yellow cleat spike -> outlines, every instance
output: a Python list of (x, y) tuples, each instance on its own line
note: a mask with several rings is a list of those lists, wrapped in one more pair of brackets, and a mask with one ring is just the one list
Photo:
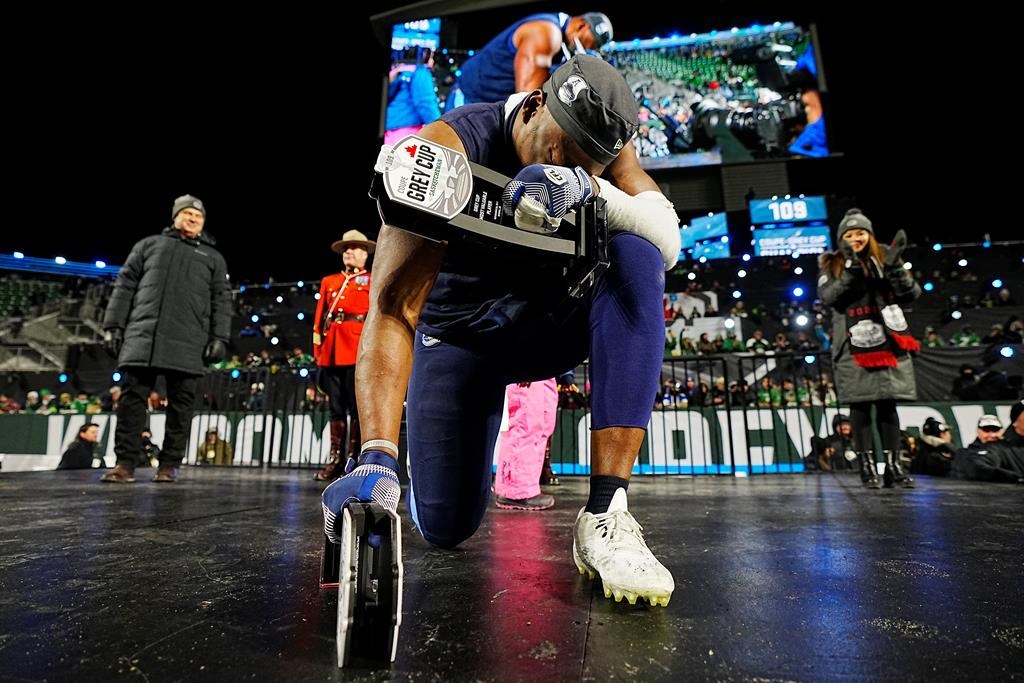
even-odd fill
[(606, 598), (610, 598), (612, 597), (612, 593), (610, 589), (606, 587), (604, 589), (604, 597)]
[(586, 571), (584, 567), (582, 566), (578, 566), (577, 568), (580, 575), (585, 575), (586, 573)]
[(614, 595), (615, 602), (621, 602), (623, 598), (623, 593), (619, 591), (613, 591)]
[(627, 592), (626, 597), (630, 605), (635, 605), (637, 601), (637, 594), (628, 593)]

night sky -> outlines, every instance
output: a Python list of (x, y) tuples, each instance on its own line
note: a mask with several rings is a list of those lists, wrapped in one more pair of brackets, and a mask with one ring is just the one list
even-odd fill
[[(348, 12), (339, 25), (335, 11), (277, 9), (210, 18), (178, 8), (158, 18), (117, 17), (135, 29), (116, 30), (110, 17), (89, 15), (26, 19), (20, 26), (18, 47), (5, 47), (11, 86), (6, 95), (4, 216), (0, 252), (19, 250), (29, 255), (121, 263), (135, 241), (168, 225), (172, 198), (187, 191), (202, 198), (208, 207), (207, 231), (217, 237), (235, 281), (314, 279), (338, 266), (328, 244), (352, 226), (376, 234), (376, 213), (365, 193), (375, 152), (382, 77), (388, 51), (373, 38), (367, 14)], [(963, 241), (1020, 236), (1012, 224), (996, 220), (1010, 181), (995, 181), (980, 156), (1001, 145), (1002, 119), (978, 92), (973, 57), (988, 51), (953, 34), (982, 20), (961, 15), (950, 28), (951, 18), (897, 18), (860, 4), (839, 12), (803, 3), (718, 2), (680, 3), (656, 16), (650, 4), (631, 16), (613, 3), (560, 3), (556, 8), (573, 13), (600, 9), (611, 16), (618, 38), (686, 33), (775, 20), (818, 21), (832, 105), (833, 148), (845, 152), (858, 180), (858, 202), (879, 226), (905, 227), (913, 240)], [(483, 13), (462, 29), (464, 35), (478, 30), (484, 41), (520, 15), (553, 8), (548, 2)], [(374, 13), (405, 3), (374, 3)]]

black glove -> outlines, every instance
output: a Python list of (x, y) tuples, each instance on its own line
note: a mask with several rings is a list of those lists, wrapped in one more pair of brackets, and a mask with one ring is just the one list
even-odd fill
[(118, 357), (124, 341), (124, 333), (123, 329), (117, 328), (109, 328), (105, 333), (103, 344), (105, 349), (109, 355), (116, 359)]
[(222, 340), (214, 338), (209, 341), (205, 348), (203, 355), (203, 364), (208, 365), (224, 360), (227, 355), (227, 350), (226, 345)]
[(856, 253), (852, 245), (844, 240), (842, 240), (839, 247), (841, 253), (845, 260), (845, 270), (852, 275), (862, 274), (863, 270), (860, 264)]
[(900, 266), (901, 256), (907, 245), (907, 238), (904, 230), (900, 229), (895, 235), (891, 245), (887, 246), (882, 245), (882, 249), (884, 254), (884, 265), (885, 269), (892, 269)]

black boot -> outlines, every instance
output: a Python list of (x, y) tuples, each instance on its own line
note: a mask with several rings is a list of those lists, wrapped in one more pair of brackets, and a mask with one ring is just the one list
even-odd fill
[(544, 461), (539, 483), (542, 485), (556, 486), (561, 484), (551, 468), (551, 437), (549, 437), (546, 448)]
[(914, 482), (910, 476), (904, 471), (897, 452), (890, 450), (884, 450), (883, 453), (885, 458), (886, 466), (884, 478), (886, 487), (889, 488), (899, 485), (903, 488), (914, 488)]
[(867, 488), (878, 489), (882, 486), (878, 477), (876, 465), (873, 451), (858, 451), (857, 455), (860, 466), (860, 475), (862, 482)]
[(359, 458), (361, 454), (361, 433), (358, 416), (352, 415), (350, 421), (349, 438), (347, 446), (345, 467), (343, 473), (349, 473), (357, 466)]
[(314, 479), (318, 481), (330, 481), (344, 474), (343, 465), (341, 459), (346, 443), (346, 420), (330, 420), (330, 458), (323, 468), (314, 475)]

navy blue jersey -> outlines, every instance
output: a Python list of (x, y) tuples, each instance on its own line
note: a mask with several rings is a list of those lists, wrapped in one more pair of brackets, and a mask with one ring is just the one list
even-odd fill
[[(566, 295), (561, 269), (524, 262), (523, 258), (505, 259), (499, 251), (451, 243), (448, 248), (436, 282), (421, 312), (418, 328), (423, 334), (453, 343), (486, 342), (508, 333), (512, 324), (521, 319), (545, 314), (562, 301)], [(454, 129), (466, 150), (468, 159), (510, 177), (515, 176), (522, 167), (512, 145), (511, 133), (512, 123), (521, 105), (498, 103), (466, 105), (445, 114), (442, 119)]]
[(503, 100), (516, 92), (514, 66), (514, 59), (517, 51), (512, 41), (515, 31), (525, 23), (537, 21), (548, 21), (563, 31), (569, 17), (563, 14), (534, 14), (514, 23), (498, 34), (477, 53), (462, 65), (458, 83), (467, 104), (472, 103), (494, 102)]

